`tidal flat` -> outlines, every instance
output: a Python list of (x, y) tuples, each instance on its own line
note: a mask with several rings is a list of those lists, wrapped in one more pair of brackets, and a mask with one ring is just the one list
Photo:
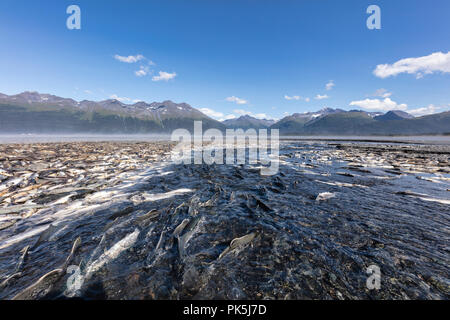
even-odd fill
[[(0, 144), (0, 299), (61, 299), (72, 298), (95, 299), (449, 299), (450, 292), (450, 145), (388, 142), (298, 141), (294, 140), (280, 142), (279, 172), (272, 176), (261, 176), (259, 165), (187, 165), (170, 162), (170, 155), (174, 142), (80, 142)], [(378, 266), (381, 273), (379, 290), (367, 288), (369, 266)]]

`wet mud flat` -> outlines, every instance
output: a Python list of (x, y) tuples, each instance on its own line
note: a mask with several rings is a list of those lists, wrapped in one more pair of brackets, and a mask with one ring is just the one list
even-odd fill
[[(15, 145), (32, 152), (21, 151), (23, 168), (18, 171), (5, 167), (5, 162), (18, 169), (7, 154), (15, 153), (3, 146), (0, 176), (7, 176), (1, 183), (0, 217), (0, 299), (48, 299), (69, 298), (100, 299), (448, 299), (450, 292), (450, 150), (450, 146), (288, 141), (280, 144), (280, 170), (275, 176), (261, 176), (259, 165), (188, 165), (171, 163), (166, 157), (170, 149), (168, 144), (147, 144), (137, 147), (126, 144), (93, 144), (88, 151), (83, 144), (64, 144), (69, 151), (66, 161), (85, 163), (85, 158), (104, 148), (109, 148), (118, 163), (105, 165), (110, 177), (97, 176), (89, 192), (79, 192), (84, 185), (68, 186), (68, 179), (60, 185), (56, 182), (46, 189), (41, 186), (29, 189), (40, 182), (7, 185), (16, 179), (34, 163), (63, 162), (61, 153), (50, 160), (44, 156), (46, 148), (40, 145)], [(367, 267), (377, 265), (382, 273), (380, 290), (366, 288)], [(68, 194), (53, 199), (51, 190), (64, 189)], [(147, 161), (139, 161), (139, 150), (147, 150)], [(121, 168), (125, 159), (135, 159), (132, 165)], [(100, 152), (99, 161), (109, 152)]]

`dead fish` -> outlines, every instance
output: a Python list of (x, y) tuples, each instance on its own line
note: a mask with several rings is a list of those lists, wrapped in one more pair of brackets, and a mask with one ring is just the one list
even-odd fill
[(337, 172), (336, 174), (337, 174), (342, 176), (353, 177), (355, 176), (349, 173), (343, 172)]
[(81, 244), (81, 237), (78, 237), (74, 242), (72, 246), (71, 252), (70, 253), (62, 267), (62, 269), (66, 269), (72, 260), (74, 255), (76, 251), (79, 247)]
[(23, 211), (31, 209), (39, 209), (43, 207), (44, 206), (38, 205), (15, 205), (17, 206), (12, 206), (8, 207), (0, 208), (0, 214), (18, 214), (22, 212)]
[[(178, 243), (179, 255), (182, 257), (186, 256), (185, 255), (185, 251), (186, 245), (195, 231), (195, 228), (200, 220), (200, 217), (197, 216), (188, 223), (179, 234), (177, 238), (178, 239)], [(180, 234), (184, 232), (184, 234)]]
[(35, 299), (40, 296), (44, 295), (51, 291), (54, 283), (60, 279), (63, 274), (63, 269), (56, 269), (51, 271), (44, 275), (40, 278), (33, 284), (22, 291), (12, 298), (12, 300), (28, 300)]
[(14, 220), (12, 221), (8, 221), (0, 224), (0, 231), (8, 228), (14, 225), (17, 221), (18, 220)]
[(33, 284), (22, 291), (12, 298), (12, 300), (26, 300), (35, 299), (46, 295), (53, 289), (53, 285), (64, 275), (67, 267), (73, 258), (75, 252), (81, 243), (81, 239), (79, 236), (74, 242), (71, 251), (62, 267), (51, 271), (44, 275), (40, 278)]
[(140, 233), (139, 229), (136, 228), (135, 230), (116, 243), (109, 249), (102, 254), (98, 259), (88, 266), (86, 270), (86, 274), (85, 278), (87, 279), (91, 278), (89, 277), (111, 261), (119, 257), (121, 253), (127, 250), (133, 246), (137, 240)]
[(191, 216), (196, 216), (198, 213), (198, 204), (194, 204), (196, 205), (189, 205), (188, 208), (188, 214)]
[(409, 191), (401, 191), (394, 193), (398, 195), (415, 196), (419, 197), (422, 196), (427, 196), (424, 194), (416, 193)]
[(219, 197), (219, 195), (217, 192), (215, 195), (205, 202), (200, 204), (200, 206), (205, 207), (209, 207), (213, 206)]
[(174, 216), (178, 214), (181, 210), (186, 207), (186, 205), (184, 202), (182, 203), (173, 210), (173, 214)]
[(165, 230), (161, 232), (160, 237), (157, 244), (155, 248), (155, 252), (162, 248), (166, 232)]
[(55, 233), (59, 228), (51, 224), (50, 225), (50, 226), (41, 233), (38, 239), (33, 246), (32, 249), (34, 249), (42, 243), (48, 240), (51, 236), (51, 235)]
[(25, 246), (20, 252), (22, 252), (22, 254), (18, 261), (18, 263), (16, 265), (15, 272), (19, 272), (23, 265), (26, 259), (28, 252), (28, 251), (30, 247), (29, 245)]
[(367, 188), (367, 186), (355, 184), (339, 182), (328, 182), (319, 180), (315, 180), (315, 182), (316, 182), (329, 185), (341, 187), (354, 187)]
[(109, 217), (108, 220), (115, 220), (117, 218), (122, 217), (131, 213), (134, 211), (134, 207), (131, 207), (131, 206), (121, 210), (120, 210), (117, 212), (116, 212)]
[(235, 176), (241, 179), (245, 179), (241, 173), (239, 169), (235, 168), (234, 176)]
[(186, 226), (190, 221), (189, 219), (184, 219), (175, 229), (173, 233), (174, 238), (175, 237), (178, 237), (183, 231)]
[(255, 237), (256, 235), (257, 234), (253, 232), (253, 233), (248, 234), (238, 238), (233, 239), (228, 247), (219, 255), (218, 259), (220, 259), (225, 255), (230, 252), (236, 249), (244, 246), (251, 242)]
[(11, 284), (11, 281), (21, 276), (23, 274), (20, 272), (16, 273), (15, 273), (10, 276), (8, 276), (5, 280), (0, 283), (0, 289), (3, 289)]
[(254, 196), (253, 197), (256, 201), (257, 207), (261, 208), (262, 209), (267, 212), (273, 211), (273, 209), (267, 205), (261, 200), (258, 198)]
[(245, 245), (255, 238), (256, 234), (257, 233), (251, 233), (241, 237), (233, 239), (230, 244), (230, 248), (233, 249), (237, 248), (237, 247)]
[(401, 175), (403, 174), (398, 168), (398, 171), (390, 170), (384, 170), (385, 172), (396, 175)]
[(316, 201), (321, 201), (330, 199), (336, 196), (334, 195), (336, 194), (328, 192), (324, 192), (322, 193), (321, 193), (317, 196)]
[(153, 209), (152, 210), (145, 214), (136, 218), (135, 220), (138, 222), (141, 222), (147, 220), (153, 220), (157, 218), (160, 214), (159, 210)]
[(435, 183), (441, 183), (443, 182), (436, 179), (419, 176), (416, 176), (416, 179), (421, 180), (422, 180)]
[(359, 172), (364, 173), (371, 173), (371, 171), (370, 170), (362, 169), (361, 170), (362, 166), (359, 167), (355, 166), (349, 166), (347, 167), (346, 168), (346, 169)]

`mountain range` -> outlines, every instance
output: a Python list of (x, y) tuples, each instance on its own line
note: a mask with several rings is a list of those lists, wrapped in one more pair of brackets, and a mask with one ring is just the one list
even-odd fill
[(274, 120), (262, 119), (258, 119), (248, 115), (244, 115), (242, 116), (234, 119), (230, 119), (223, 121), (223, 124), (228, 128), (237, 129), (241, 128), (242, 129), (248, 129), (252, 128), (257, 129), (261, 129), (268, 128), (277, 122)]
[(133, 104), (125, 104), (115, 99), (111, 99), (97, 102), (85, 100), (78, 102), (72, 99), (68, 99), (46, 94), (40, 94), (36, 92), (24, 92), (20, 94), (8, 96), (0, 93), (0, 133), (79, 133), (83, 132), (92, 133), (169, 133), (178, 128), (185, 128), (192, 131), (194, 120), (202, 120), (204, 129), (212, 128), (225, 129), (225, 125), (218, 121), (212, 119), (196, 109), (185, 103), (178, 104), (170, 101), (148, 103), (140, 102)]
[(85, 100), (78, 102), (72, 99), (58, 97), (53, 95), (27, 91), (16, 95), (0, 94), (0, 133), (134, 133), (169, 133), (178, 128), (185, 128), (192, 131), (194, 121), (202, 120), (203, 129), (216, 128), (223, 131), (227, 128), (257, 129), (268, 128), (279, 129), (281, 135), (399, 135), (450, 134), (450, 111), (419, 117), (415, 117), (403, 111), (395, 110), (385, 113), (325, 108), (316, 112), (295, 113), (278, 120), (258, 119), (247, 115), (221, 122), (213, 119), (187, 104), (168, 101), (148, 103), (141, 101), (130, 105), (114, 99), (96, 102)]

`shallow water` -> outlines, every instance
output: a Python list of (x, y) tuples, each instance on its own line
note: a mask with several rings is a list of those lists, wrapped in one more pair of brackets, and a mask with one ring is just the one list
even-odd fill
[(393, 143), (404, 143), (425, 144), (429, 144), (450, 145), (450, 136), (429, 135), (427, 136), (284, 136), (280, 138), (287, 140), (292, 140), (297, 141), (301, 140), (308, 141), (315, 141), (313, 140), (322, 141), (353, 141), (358, 143), (361, 142), (367, 142), (380, 143), (384, 142)]
[[(170, 135), (164, 134), (160, 135), (156, 134), (85, 134), (17, 134), (0, 134), (0, 144), (11, 143), (41, 143), (64, 142), (89, 142), (112, 141), (161, 141), (170, 140)], [(286, 140), (300, 140), (311, 141), (315, 140), (322, 141), (353, 141), (358, 142), (365, 141), (378, 143), (383, 141), (388, 142), (410, 143), (427, 144), (439, 144), (450, 145), (450, 136), (282, 136), (281, 139)]]
[[(3, 281), (19, 271), (18, 276), (8, 281), (0, 291), (0, 298), (12, 298), (47, 273), (63, 266), (76, 239), (80, 236), (81, 244), (70, 260), (70, 266), (57, 277), (48, 277), (32, 290), (26, 291), (19, 297), (33, 299), (75, 297), (94, 299), (341, 299), (449, 299), (450, 201), (449, 148), (444, 146), (408, 146), (337, 143), (296, 141), (282, 143), (280, 153), (280, 172), (273, 176), (261, 176), (257, 165), (177, 165), (167, 162), (152, 165), (145, 170), (127, 173), (120, 182), (77, 201), (55, 205), (17, 222), (11, 227), (0, 231), (0, 276)], [(367, 267), (377, 265), (381, 271), (381, 289), (369, 290), (366, 285)], [(30, 248), (23, 263), (19, 265), (22, 249), (29, 244)], [(333, 194), (322, 198), (318, 194)]]

